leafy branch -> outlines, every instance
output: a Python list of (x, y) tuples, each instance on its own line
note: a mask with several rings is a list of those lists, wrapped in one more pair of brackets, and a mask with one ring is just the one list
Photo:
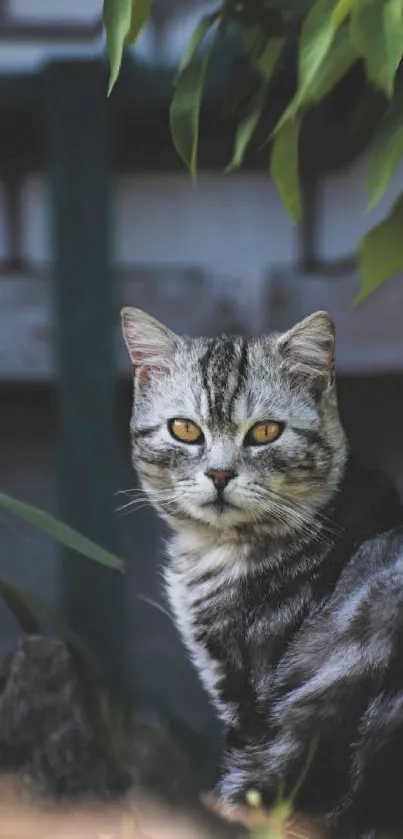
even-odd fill
[[(251, 0), (222, 0), (215, 13), (201, 19), (178, 70), (170, 112), (171, 135), (176, 150), (195, 181), (197, 171), (200, 112), (211, 55), (225, 38), (229, 25), (241, 29), (243, 53), (251, 80), (249, 99), (240, 114), (234, 140), (234, 150), (227, 172), (239, 168), (262, 120), (280, 66), (286, 62), (296, 71), (297, 83), (295, 91), (263, 147), (268, 147), (268, 168), (285, 206), (294, 222), (299, 222), (302, 214), (300, 175), (300, 137), (306, 115), (324, 100), (359, 61), (364, 66), (368, 87), (381, 93), (387, 107), (371, 145), (367, 180), (368, 210), (372, 210), (382, 197), (403, 155), (403, 102), (399, 84), (403, 47), (403, 0)], [(390, 276), (403, 269), (403, 242), (398, 234), (403, 218), (403, 195), (383, 221), (362, 238), (357, 247), (356, 256), (362, 280), (357, 302), (362, 300)], [(136, 41), (149, 17), (153, 0), (104, 0), (104, 19), (111, 67), (109, 89), (110, 94), (118, 75), (124, 46)], [(297, 38), (298, 50), (287, 51), (287, 45)]]

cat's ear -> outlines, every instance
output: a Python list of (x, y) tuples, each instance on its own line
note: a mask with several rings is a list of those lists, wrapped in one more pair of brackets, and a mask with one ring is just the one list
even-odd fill
[(292, 374), (306, 384), (308, 388), (319, 393), (323, 392), (334, 380), (335, 331), (333, 322), (328, 313), (324, 311), (317, 311), (293, 327), (279, 338), (278, 345), (280, 352)]
[(163, 372), (168, 370), (176, 347), (180, 341), (179, 337), (155, 319), (139, 309), (126, 306), (121, 312), (123, 336), (135, 371), (141, 381), (145, 381), (151, 372)]

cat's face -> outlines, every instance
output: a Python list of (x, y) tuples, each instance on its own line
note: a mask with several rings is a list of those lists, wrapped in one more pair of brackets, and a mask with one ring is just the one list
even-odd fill
[(129, 308), (122, 312), (124, 335), (133, 364), (135, 388), (132, 423), (133, 460), (144, 488), (155, 506), (174, 528), (181, 529), (196, 524), (225, 531), (253, 529), (279, 535), (306, 528), (335, 491), (343, 471), (346, 453), (345, 437), (339, 421), (333, 377), (334, 333), (330, 317), (325, 313), (317, 313), (284, 334), (250, 339), (239, 338), (193, 339), (178, 337), (141, 311)]

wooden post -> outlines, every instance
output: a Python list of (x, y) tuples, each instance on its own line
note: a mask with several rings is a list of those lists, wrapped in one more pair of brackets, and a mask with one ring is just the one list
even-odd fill
[[(106, 73), (99, 61), (68, 62), (53, 62), (46, 71), (45, 90), (49, 177), (50, 182), (53, 265), (54, 334), (60, 416), (60, 516), (71, 525), (106, 548), (117, 550), (117, 533), (113, 510), (116, 505), (114, 494), (118, 488), (115, 413), (114, 329), (116, 322), (110, 264), (111, 234), (107, 125)], [(62, 603), (66, 619), (88, 644), (97, 656), (108, 681), (119, 687), (124, 669), (123, 574), (104, 568), (71, 552), (63, 553), (61, 579)]]

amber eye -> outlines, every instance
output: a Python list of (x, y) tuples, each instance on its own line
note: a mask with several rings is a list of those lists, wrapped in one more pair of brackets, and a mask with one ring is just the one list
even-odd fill
[(182, 442), (190, 444), (201, 443), (204, 439), (201, 429), (191, 420), (180, 418), (176, 418), (168, 421), (168, 427), (170, 432), (174, 438)]
[(279, 437), (283, 429), (283, 424), (271, 421), (257, 422), (248, 432), (245, 438), (244, 443), (247, 445), (262, 445), (271, 443)]

